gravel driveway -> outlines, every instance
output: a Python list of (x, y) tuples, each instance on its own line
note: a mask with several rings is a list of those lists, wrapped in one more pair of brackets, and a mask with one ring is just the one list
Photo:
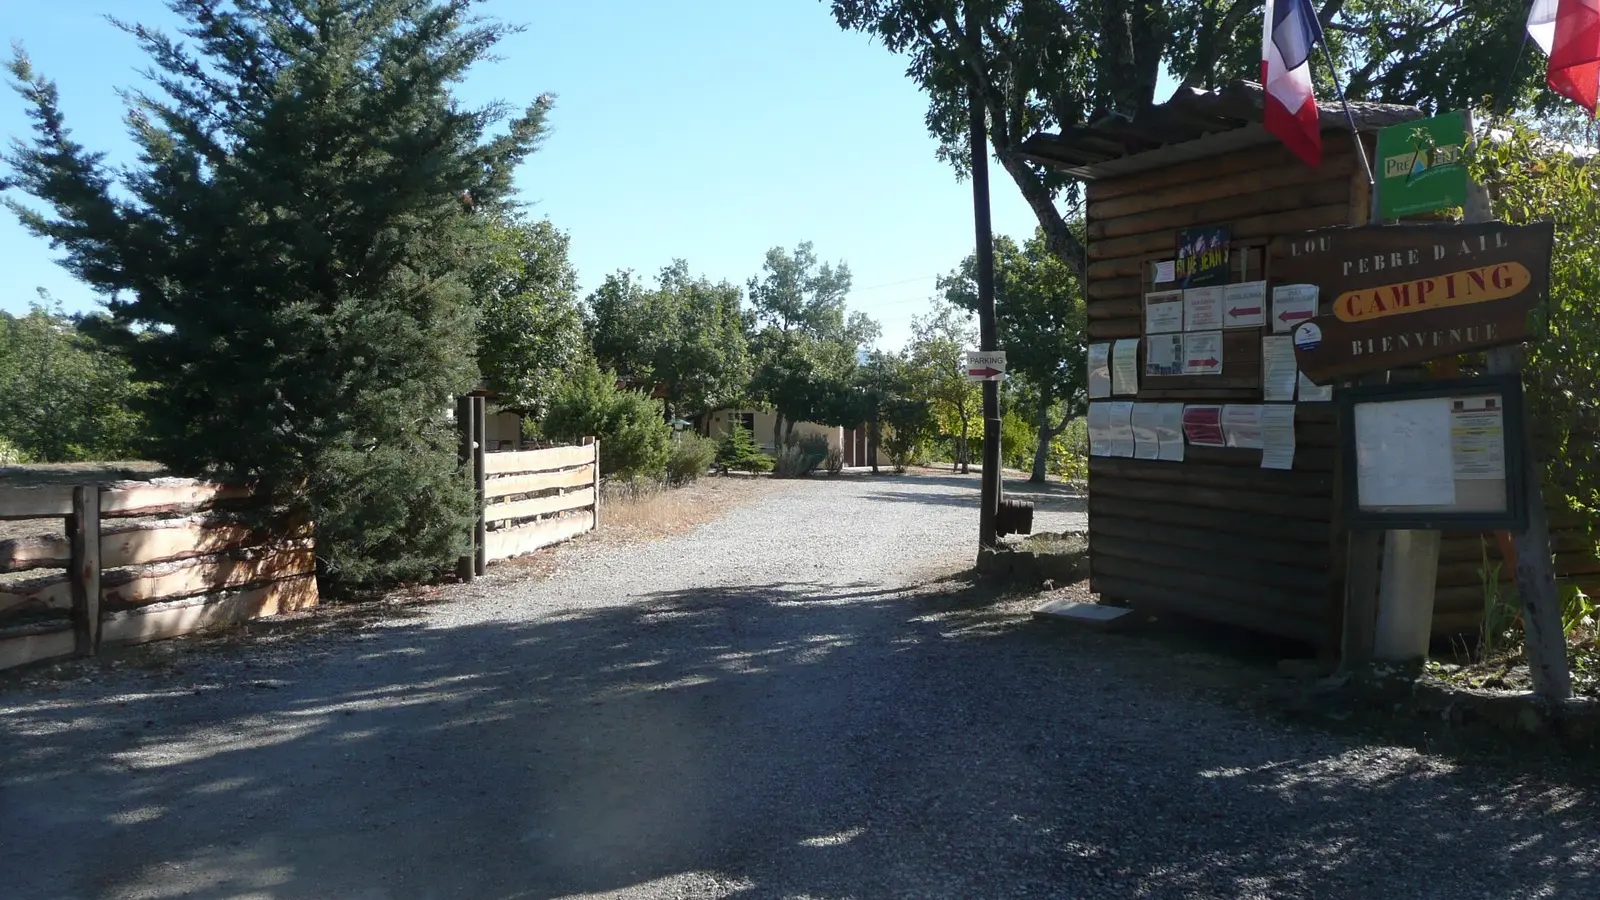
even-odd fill
[[(1600, 896), (1600, 811), (1586, 789), (1287, 726), (1238, 707), (1206, 674), (1220, 662), (1141, 639), (1041, 630), (1015, 611), (962, 604), (958, 582), (902, 590), (966, 564), (974, 540), (976, 479), (910, 477), (775, 484), (757, 502), (687, 534), (644, 545), (570, 545), (550, 578), (519, 583), (506, 575), (450, 590), (454, 601), (360, 627), (229, 648), (195, 645), (174, 668), (98, 672), (92, 680), (11, 689), (0, 698), (0, 895), (9, 898), (829, 898), (1592, 898)], [(1082, 522), (1080, 505), (1045, 496), (1036, 528), (1058, 531)]]

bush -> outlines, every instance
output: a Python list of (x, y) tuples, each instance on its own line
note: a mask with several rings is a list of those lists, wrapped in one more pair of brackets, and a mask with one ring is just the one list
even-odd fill
[(825, 463), (826, 469), (830, 475), (839, 475), (844, 467), (844, 455), (841, 447), (831, 446), (828, 451)]
[(673, 442), (672, 452), (667, 463), (667, 479), (671, 484), (680, 485), (689, 483), (708, 472), (715, 461), (718, 448), (717, 442), (697, 434), (683, 434)]
[(15, 444), (4, 436), (0, 436), (0, 466), (22, 465), (30, 462), (29, 456)]
[(1049, 472), (1070, 481), (1081, 481), (1087, 479), (1088, 445), (1086, 419), (1081, 416), (1069, 421), (1064, 429), (1052, 439), (1050, 447)]
[(579, 368), (555, 390), (540, 430), (547, 439), (576, 443), (586, 436), (594, 436), (600, 440), (600, 469), (602, 475), (624, 478), (642, 477), (663, 478), (673, 453), (671, 427), (666, 423), (661, 402), (636, 391), (617, 389), (615, 375), (590, 361)]
[(827, 458), (830, 448), (827, 439), (820, 435), (807, 435), (791, 441), (779, 452), (775, 465), (774, 473), (775, 477), (795, 478), (807, 476), (816, 470)]
[(774, 464), (773, 459), (761, 452), (754, 439), (752, 432), (741, 425), (734, 425), (730, 430), (719, 442), (715, 457), (715, 463), (719, 472), (744, 471), (753, 473), (770, 471)]

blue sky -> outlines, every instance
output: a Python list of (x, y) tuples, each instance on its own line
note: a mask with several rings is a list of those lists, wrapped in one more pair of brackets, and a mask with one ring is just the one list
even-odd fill
[[(547, 144), (518, 173), (521, 196), (572, 236), (572, 256), (586, 294), (610, 271), (626, 267), (649, 275), (681, 256), (695, 272), (741, 284), (758, 271), (766, 249), (811, 240), (824, 260), (849, 262), (856, 286), (849, 303), (882, 322), (888, 347), (904, 342), (910, 317), (925, 311), (937, 275), (952, 269), (973, 245), (970, 187), (934, 158), (935, 144), (922, 123), (926, 100), (904, 73), (905, 61), (859, 34), (841, 32), (822, 0), (612, 0), (604, 3), (567, 0), (494, 0), (486, 12), (530, 27), (499, 47), (500, 61), (481, 65), (462, 90), (474, 103), (500, 98), (519, 105), (548, 90), (559, 95)], [(68, 123), (79, 141), (120, 161), (129, 159), (116, 87), (135, 84), (144, 62), (130, 39), (101, 19), (105, 13), (152, 25), (172, 24), (162, 0), (18, 0), (0, 16), (0, 37), (22, 42), (41, 71), (59, 82)], [(73, 311), (94, 307), (94, 295), (55, 264), (49, 246), (25, 233), (9, 213), (0, 214), (0, 256), (5, 274), (0, 309), (23, 310), (43, 286)], [(1005, 174), (992, 164), (994, 228), (1019, 238), (1030, 234), (1036, 221)], [(19, 97), (0, 93), (0, 137), (22, 136), (28, 127)]]

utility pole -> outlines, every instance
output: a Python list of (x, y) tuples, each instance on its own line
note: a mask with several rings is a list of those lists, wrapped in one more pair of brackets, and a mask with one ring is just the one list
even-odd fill
[[(987, 165), (988, 153), (986, 114), (982, 86), (969, 82), (970, 142), (976, 249), (980, 350), (986, 352), (998, 351), (995, 321), (994, 264)], [(981, 480), (979, 533), (980, 551), (996, 546), (996, 519), (999, 506), (1001, 483), (1001, 428), (998, 400), (999, 382), (986, 379), (982, 384), (982, 411), (984, 422), (984, 438)], [(965, 26), (968, 39), (982, 43), (982, 29), (976, 4), (970, 0), (965, 5)]]

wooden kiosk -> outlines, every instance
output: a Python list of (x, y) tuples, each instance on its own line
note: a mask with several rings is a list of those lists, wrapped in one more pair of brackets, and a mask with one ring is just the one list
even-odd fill
[[(1338, 651), (1342, 624), (1347, 561), (1338, 501), (1343, 484), (1339, 423), (1332, 388), (1321, 389), (1283, 367), (1282, 346), (1295, 322), (1274, 323), (1273, 239), (1313, 229), (1368, 223), (1371, 193), (1342, 108), (1322, 109), (1324, 163), (1309, 168), (1262, 128), (1262, 88), (1238, 81), (1219, 91), (1180, 90), (1173, 98), (1130, 119), (1113, 119), (1062, 134), (1037, 134), (1022, 146), (1027, 158), (1084, 181), (1087, 206), (1087, 325), (1091, 354), (1091, 411), (1104, 400), (1134, 404), (1146, 422), (1132, 422), (1137, 451), (1092, 455), (1088, 469), (1091, 588), (1112, 602), (1228, 623)], [(1493, 535), (1447, 534), (1441, 556), (1433, 626), (1439, 636), (1475, 630), (1483, 612), (1483, 552), (1501, 563)], [(1351, 103), (1354, 125), (1370, 155), (1379, 129), (1423, 117), (1413, 107)], [(1186, 273), (1196, 284), (1221, 286), (1222, 307), (1192, 306), (1165, 317), (1152, 301), (1180, 300)], [(1104, 365), (1114, 383), (1133, 371), (1137, 387), (1123, 380), (1109, 397), (1094, 397), (1095, 366)], [(1176, 421), (1158, 422), (1156, 405), (1184, 411), (1178, 449), (1167, 445)], [(1209, 407), (1242, 415), (1224, 440)], [(1275, 408), (1275, 425), (1247, 418), (1250, 408)], [(1219, 316), (1205, 334), (1190, 336), (1193, 319)], [(1318, 311), (1282, 309), (1282, 317), (1325, 314), (1329, 297)], [(1509, 582), (1514, 565), (1501, 565), (1500, 579)], [(1110, 359), (1093, 353), (1108, 343)]]

